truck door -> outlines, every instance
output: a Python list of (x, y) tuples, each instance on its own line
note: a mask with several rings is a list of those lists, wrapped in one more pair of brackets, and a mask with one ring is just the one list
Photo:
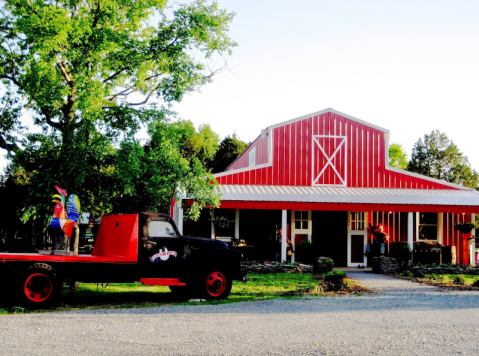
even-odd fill
[(147, 238), (143, 238), (145, 249), (139, 253), (142, 265), (142, 277), (159, 278), (178, 278), (181, 274), (181, 270), (183, 263), (184, 251), (183, 240), (174, 226), (170, 221), (163, 219), (149, 219), (145, 225)]

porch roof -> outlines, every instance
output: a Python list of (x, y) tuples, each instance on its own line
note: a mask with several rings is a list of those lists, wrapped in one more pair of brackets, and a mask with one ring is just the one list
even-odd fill
[(456, 189), (444, 190), (375, 188), (363, 188), (304, 186), (241, 185), (221, 185), (222, 198), (221, 207), (225, 208), (230, 207), (257, 209), (270, 209), (274, 207), (284, 209), (295, 209), (322, 210), (354, 210), (358, 209), (369, 210), (419, 211), (428, 211), (464, 213), (479, 213), (479, 192), (472, 190), (460, 190)]

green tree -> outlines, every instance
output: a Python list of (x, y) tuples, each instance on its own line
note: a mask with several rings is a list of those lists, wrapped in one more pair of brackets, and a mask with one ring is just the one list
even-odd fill
[(407, 169), (408, 163), (407, 156), (401, 144), (394, 143), (389, 146), (389, 165), (392, 167), (403, 169)]
[[(228, 55), (236, 44), (227, 36), (228, 27), (234, 15), (219, 9), (216, 3), (208, 4), (202, 0), (198, 0), (186, 5), (178, 5), (169, 15), (165, 12), (166, 0), (111, 0), (93, 1), (5, 0), (0, 8), (0, 72), (1, 86), (0, 147), (8, 151), (13, 158), (14, 172), (21, 168), (29, 178), (30, 200), (23, 203), (31, 207), (32, 215), (37, 215), (36, 206), (46, 203), (53, 180), (58, 180), (67, 191), (78, 194), (87, 211), (103, 206), (103, 213), (109, 210), (111, 194), (109, 186), (115, 167), (111, 166), (113, 148), (124, 140), (128, 143), (141, 126), (156, 121), (163, 112), (150, 104), (153, 99), (165, 102), (178, 101), (187, 93), (210, 81), (216, 71), (207, 71), (205, 63), (214, 56)], [(21, 116), (30, 114), (39, 133), (21, 132)], [(160, 18), (155, 27), (150, 21), (155, 13)]]
[(177, 129), (177, 134), (182, 136), (181, 154), (187, 159), (190, 160), (195, 157), (202, 163), (207, 166), (211, 163), (218, 148), (219, 136), (211, 128), (209, 124), (200, 125), (198, 132), (196, 130), (193, 123), (188, 120), (180, 120), (170, 125)]
[[(190, 145), (185, 151), (185, 129), (193, 127), (189, 121), (183, 121), (172, 123), (167, 120), (161, 120), (149, 125), (150, 142), (143, 146), (135, 139), (123, 142), (117, 156), (117, 188), (121, 193), (116, 200), (114, 210), (118, 212), (135, 211), (159, 211), (168, 212), (171, 199), (193, 198), (194, 202), (191, 206), (186, 205), (185, 215), (192, 219), (197, 219), (202, 208), (206, 206), (219, 206), (216, 180), (206, 169), (200, 158), (200, 154), (191, 154)], [(204, 138), (204, 126), (197, 132), (187, 132), (188, 136), (186, 142), (193, 142), (197, 143)], [(199, 153), (207, 151), (210, 143), (206, 140), (201, 144), (194, 145), (194, 152)]]
[(210, 163), (210, 167), (213, 173), (217, 173), (224, 172), (228, 167), (232, 163), (236, 160), (243, 151), (247, 148), (248, 144), (242, 141), (237, 137), (236, 133), (232, 133), (234, 135), (225, 137), (221, 142), (212, 162)]
[(462, 154), (454, 143), (448, 139), (446, 135), (434, 129), (430, 134), (424, 134), (424, 140), (419, 139), (413, 147), (411, 161), (409, 162), (407, 170), (413, 172), (469, 187), (477, 189), (479, 185), (479, 176), (477, 172), (471, 168), (467, 157)]

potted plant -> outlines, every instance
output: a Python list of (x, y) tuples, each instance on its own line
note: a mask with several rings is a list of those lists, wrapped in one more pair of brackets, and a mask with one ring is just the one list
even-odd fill
[(469, 233), (473, 230), (472, 229), (476, 227), (474, 223), (466, 222), (462, 223), (459, 223), (455, 224), (455, 228), (461, 232), (462, 233)]

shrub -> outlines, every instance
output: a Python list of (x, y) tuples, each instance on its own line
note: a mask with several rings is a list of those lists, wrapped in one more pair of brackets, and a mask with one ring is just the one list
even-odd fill
[(406, 242), (394, 242), (390, 244), (390, 254), (389, 252), (390, 257), (396, 258), (397, 262), (404, 265), (404, 264), (408, 265), (412, 259), (413, 253), (408, 243)]
[(477, 287), (479, 287), (479, 279), (477, 279), (473, 282), (472, 286)]
[(424, 273), (422, 271), (418, 270), (414, 270), (413, 272), (413, 276), (417, 278), (421, 278), (425, 277)]
[(438, 281), (442, 282), (445, 281), (446, 278), (442, 275), (436, 274), (432, 274), (431, 277), (432, 280)]
[(327, 259), (320, 259), (317, 263), (317, 271), (320, 275), (324, 275), (332, 271), (334, 266), (334, 262), (333, 259), (329, 258)]
[(313, 243), (308, 240), (304, 240), (299, 243), (300, 244), (296, 247), (295, 256), (296, 261), (301, 263), (308, 264), (313, 264), (314, 262), (314, 256)]
[(410, 270), (406, 270), (400, 274), (403, 276), (408, 277), (413, 277), (414, 275)]
[(344, 285), (344, 279), (346, 278), (346, 274), (344, 271), (338, 270), (340, 271), (333, 271), (329, 272), (324, 275), (324, 281), (328, 288), (328, 290), (334, 291), (338, 291), (343, 289)]
[(453, 283), (459, 285), (464, 285), (466, 284), (466, 280), (464, 276), (463, 275), (459, 275), (457, 276), (453, 279)]

